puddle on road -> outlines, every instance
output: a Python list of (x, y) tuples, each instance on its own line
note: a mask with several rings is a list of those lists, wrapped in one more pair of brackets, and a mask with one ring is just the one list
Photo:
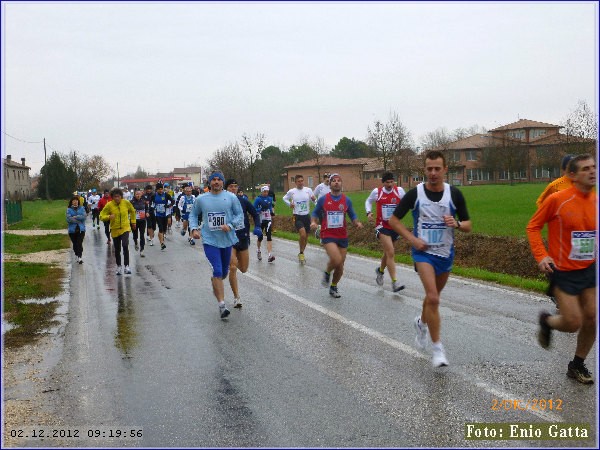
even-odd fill
[(123, 354), (123, 359), (132, 359), (131, 352), (138, 344), (137, 322), (134, 305), (135, 306), (133, 297), (131, 284), (129, 279), (120, 279), (117, 283), (118, 301), (117, 310), (115, 340), (115, 345)]

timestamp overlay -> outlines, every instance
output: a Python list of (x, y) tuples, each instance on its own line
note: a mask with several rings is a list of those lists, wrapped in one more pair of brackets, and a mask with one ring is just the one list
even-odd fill
[(19, 439), (30, 441), (40, 440), (41, 441), (47, 441), (55, 439), (65, 441), (110, 440), (143, 440), (143, 428), (138, 426), (23, 426), (5, 430), (6, 434), (18, 442)]

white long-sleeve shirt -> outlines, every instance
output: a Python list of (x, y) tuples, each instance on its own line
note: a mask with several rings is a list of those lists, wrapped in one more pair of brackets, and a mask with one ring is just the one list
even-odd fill
[(308, 215), (310, 212), (310, 201), (316, 202), (316, 198), (312, 190), (306, 186), (301, 189), (295, 188), (291, 189), (287, 192), (283, 198), (283, 201), (289, 206), (294, 205), (294, 215)]
[(326, 195), (327, 193), (331, 192), (331, 189), (329, 185), (324, 183), (321, 183), (316, 187), (314, 191), (314, 195), (316, 196), (317, 200), (322, 196)]

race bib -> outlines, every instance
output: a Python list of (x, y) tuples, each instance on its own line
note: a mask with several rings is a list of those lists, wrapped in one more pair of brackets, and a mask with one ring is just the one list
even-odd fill
[(146, 218), (146, 213), (143, 211), (136, 210), (136, 219), (141, 220)]
[(571, 231), (571, 251), (568, 259), (574, 260), (587, 261), (596, 259), (596, 231)]
[(395, 210), (397, 205), (395, 204), (386, 204), (382, 205), (382, 219), (388, 222), (390, 218), (393, 214), (394, 210)]
[(271, 214), (270, 210), (265, 210), (267, 211), (261, 211), (260, 213), (260, 217), (261, 221), (267, 221), (271, 220)]
[(225, 225), (225, 212), (207, 212), (209, 229), (212, 231), (220, 231), (222, 225)]
[(344, 215), (344, 211), (327, 211), (327, 228), (332, 229), (338, 228), (342, 228), (343, 227)]
[(302, 215), (307, 214), (308, 212), (308, 202), (306, 201), (300, 201), (295, 203), (296, 213)]
[(165, 205), (166, 204), (156, 204), (155, 207), (155, 211), (158, 213), (165, 213), (166, 210)]
[(435, 223), (423, 222), (421, 228), (421, 238), (427, 243), (430, 248), (440, 248), (445, 247), (444, 234), (447, 228), (445, 222)]

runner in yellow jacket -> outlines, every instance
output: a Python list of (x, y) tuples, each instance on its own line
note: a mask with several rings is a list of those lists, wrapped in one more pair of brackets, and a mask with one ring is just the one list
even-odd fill
[[(127, 200), (123, 199), (123, 191), (118, 188), (112, 188), (111, 193), (112, 201), (108, 202), (100, 213), (100, 219), (104, 222), (110, 221), (110, 232), (113, 239), (117, 268), (116, 275), (131, 274), (129, 266), (129, 253), (128, 248), (130, 231), (136, 227), (136, 214), (133, 205)], [(123, 247), (124, 264), (125, 268), (121, 265), (121, 247)]]

